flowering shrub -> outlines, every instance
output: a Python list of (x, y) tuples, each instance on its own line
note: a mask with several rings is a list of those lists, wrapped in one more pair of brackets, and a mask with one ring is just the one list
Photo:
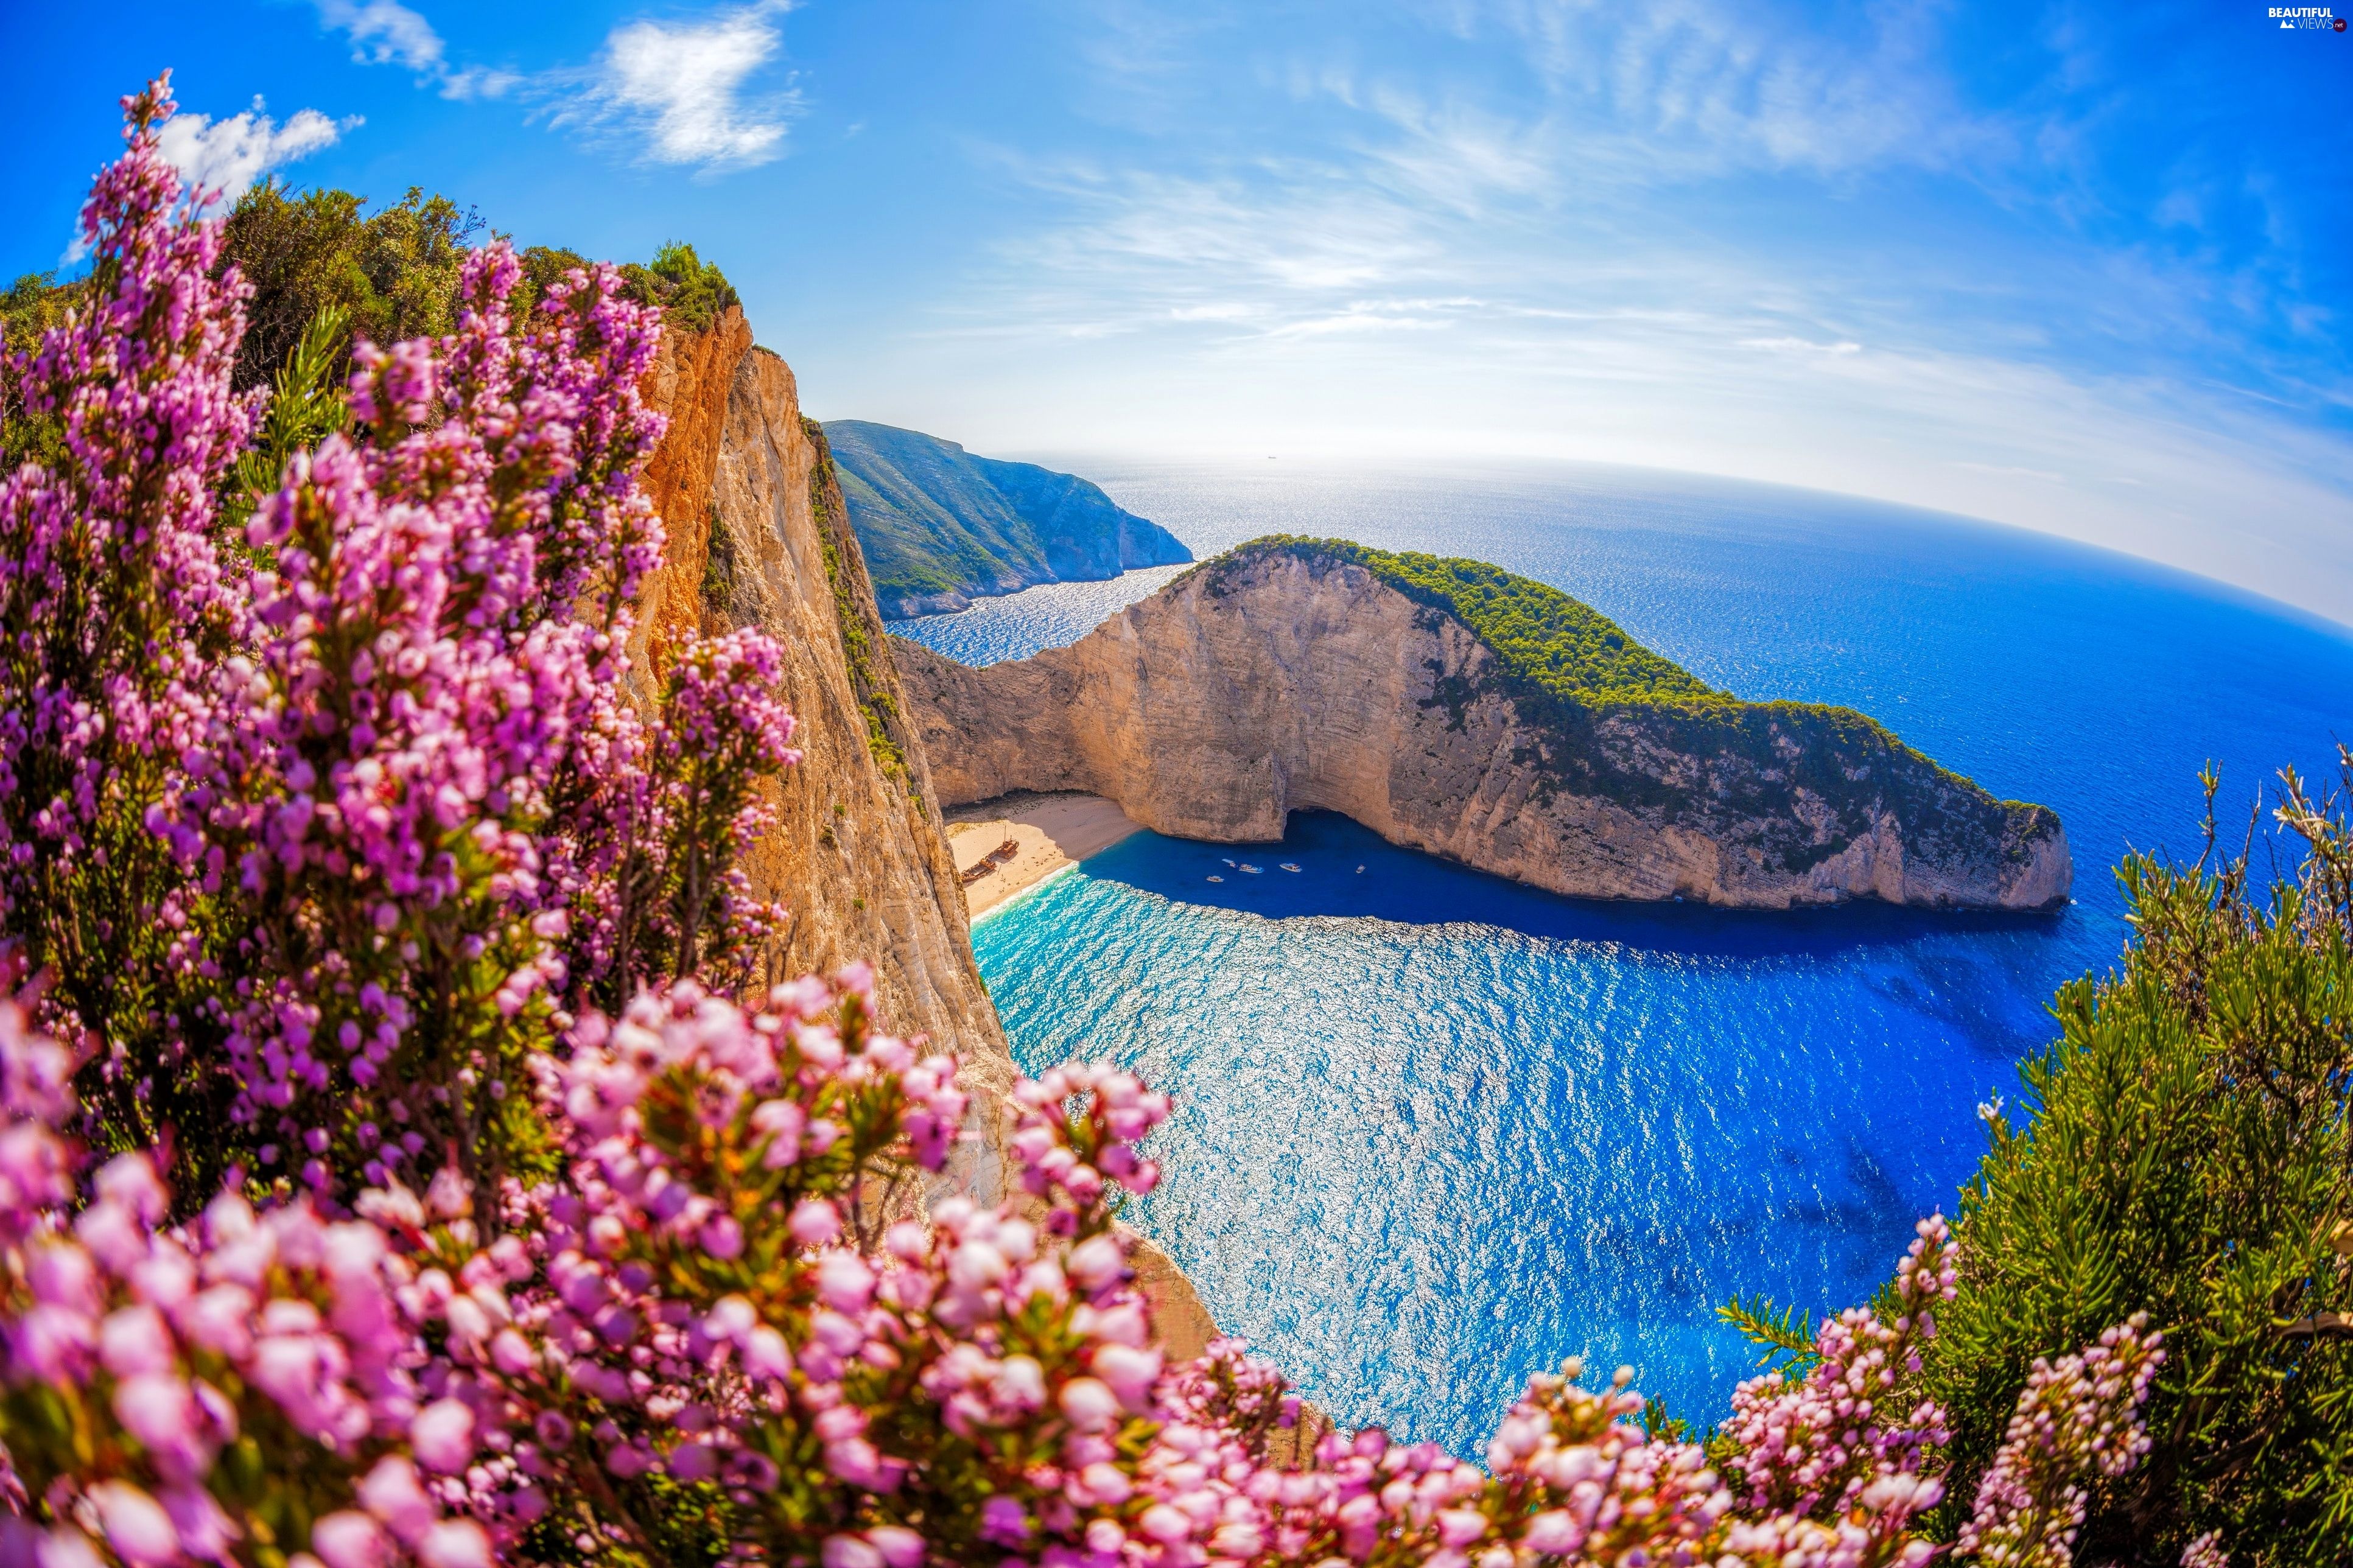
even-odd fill
[[(1074, 1568), (1190, 1568), (1208, 1563), (1920, 1563), (1934, 1552), (1913, 1527), (1938, 1496), (1944, 1414), (1919, 1392), (1919, 1350), (1953, 1289), (1954, 1241), (1926, 1221), (1883, 1306), (1825, 1323), (1803, 1373), (1750, 1382), (1712, 1447), (1645, 1434), (1626, 1373), (1592, 1391), (1577, 1365), (1533, 1380), (1478, 1466), (1369, 1430), (1275, 1458), (1300, 1406), (1278, 1373), (1229, 1342), (1177, 1368), (1153, 1343), (1116, 1212), (1160, 1175), (1140, 1147), (1169, 1104), (1124, 1072), (1068, 1066), (976, 1108), (951, 1059), (880, 1028), (868, 971), (766, 984), (767, 921), (737, 864), (760, 826), (755, 780), (794, 762), (773, 643), (748, 630), (680, 649), (645, 716), (625, 697), (629, 603), (661, 540), (635, 478), (661, 426), (637, 400), (659, 326), (601, 271), (575, 271), (526, 329), (505, 312), (517, 266), (501, 245), (470, 254), (451, 336), (357, 351), (344, 434), (289, 459), (274, 491), (232, 530), (216, 508), (256, 410), (227, 393), (243, 288), (155, 155), (164, 84), (130, 101), (130, 153), (102, 177), (84, 220), (100, 258), (89, 302), (11, 373), (64, 430), (69, 460), (1, 480), (0, 902), (16, 1000), (0, 1003), (0, 1564), (483, 1568), (494, 1562), (765, 1562), (854, 1568), (999, 1562)], [(2063, 1561), (2088, 1473), (2130, 1466), (2157, 1341), (2134, 1324), (2036, 1374), (1962, 1547), (2000, 1562)], [(993, 1208), (931, 1187), (978, 1116), (1000, 1116), (1016, 1197)]]

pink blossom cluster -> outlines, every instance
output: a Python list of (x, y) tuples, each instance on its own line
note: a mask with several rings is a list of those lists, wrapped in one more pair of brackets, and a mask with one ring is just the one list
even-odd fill
[(1795, 1380), (1776, 1372), (1740, 1384), (1725, 1431), (1740, 1454), (1734, 1469), (1740, 1497), (1753, 1519), (1733, 1526), (1726, 1542), (1731, 1550), (1780, 1562), (1793, 1553), (1828, 1567), (1882, 1563), (1925, 1563), (1934, 1552), (1929, 1542), (1905, 1539), (1914, 1520), (1942, 1500), (1944, 1486), (1924, 1470), (1949, 1438), (1943, 1409), (1916, 1392), (1922, 1346), (1935, 1336), (1934, 1306), (1956, 1294), (1958, 1249), (1941, 1215), (1923, 1220), (1891, 1287), (1895, 1316), (1884, 1321), (1869, 1309), (1850, 1309), (1820, 1326), (1812, 1369)]
[[(2166, 1359), (2161, 1334), (2148, 1329), (2145, 1313), (2104, 1331), (2096, 1343), (2052, 1362), (2036, 1358), (1996, 1458), (1980, 1483), (1972, 1517), (1959, 1533), (1957, 1545), (1992, 1568), (2063, 1568), (2073, 1561), (2073, 1545), (2085, 1515), (2091, 1479), (2120, 1477), (2134, 1468), (2151, 1446), (2139, 1416), (2157, 1373)], [(2189, 1544), (2183, 1561), (2221, 1558), (2219, 1542), (2210, 1535)]]
[(187, 220), (156, 135), (172, 105), (162, 81), (130, 104), (129, 152), (101, 178), (84, 222), (102, 283), (13, 374), (33, 411), (58, 416), (72, 460), (55, 471), (28, 464), (0, 488), (0, 615), (16, 654), (0, 670), (0, 903), (12, 949), (47, 977), (43, 1016), (62, 1031), (107, 1035), (90, 1076), (111, 1094), (94, 1112), (191, 1156), (228, 1144), (267, 1178), (286, 1175), (323, 1194), (435, 1170), (453, 1142), (502, 1169), (528, 1061), (556, 1016), (625, 1001), (639, 979), (695, 973), (708, 954), (744, 963), (775, 920), (733, 863), (762, 825), (754, 786), (793, 760), (774, 642), (750, 629), (681, 648), (650, 721), (628, 699), (630, 605), (663, 541), (638, 476), (664, 426), (638, 396), (659, 345), (659, 312), (624, 300), (611, 268), (576, 271), (551, 288), (526, 329), (507, 309), (520, 265), (502, 242), (467, 257), (459, 328), (446, 340), (356, 346), (349, 400), (356, 428), (297, 456), (249, 520), (218, 516), (214, 497), (252, 425), (252, 405), (228, 393), (245, 285), (217, 264), (217, 226)]
[(256, 401), (231, 394), (229, 379), (249, 291), (234, 272), (216, 277), (218, 226), (170, 221), (181, 191), (174, 173), (153, 151), (154, 128), (173, 107), (162, 85), (126, 102), (132, 152), (100, 174), (82, 214), (82, 234), (97, 249), (88, 296), (72, 328), (49, 332), (14, 374), (28, 416), (56, 420), (67, 456), (57, 468), (27, 464), (0, 479), (0, 637), (7, 700), (0, 709), (0, 907), (14, 921), (40, 921), (55, 882), (108, 850), (105, 819), (117, 788), (151, 782), (123, 769), (125, 759), (171, 754), (186, 742), (205, 672), (195, 637), (218, 620), (223, 574), (210, 541), (214, 493), (254, 427)]
[[(228, 1560), (252, 1532), (252, 1509), (276, 1468), (337, 1483), (310, 1531), (315, 1558), (328, 1568), (364, 1568), (404, 1554), (427, 1568), (487, 1568), (491, 1542), (478, 1523), (450, 1516), (426, 1494), (412, 1458), (386, 1449), (432, 1425), (429, 1363), (409, 1330), (417, 1277), (373, 1224), (323, 1219), (306, 1200), (257, 1211), (234, 1192), (223, 1192), (186, 1226), (164, 1227), (170, 1195), (144, 1153), (121, 1153), (89, 1174), (92, 1200), (69, 1215), (79, 1151), (52, 1129), (66, 1112), (62, 1047), (28, 1029), (22, 1006), (0, 1002), (0, 1062), (4, 1060), (8, 1243), (0, 1252), (0, 1300), (6, 1301), (5, 1373), (0, 1373), (0, 1492), (14, 1505), (0, 1521), (0, 1557), (55, 1568), (114, 1561), (134, 1568)], [(28, 1518), (37, 1502), (50, 1521), (45, 1527)]]

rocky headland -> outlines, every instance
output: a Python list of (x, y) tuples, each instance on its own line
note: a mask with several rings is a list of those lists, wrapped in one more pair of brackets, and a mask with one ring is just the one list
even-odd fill
[(1134, 568), (1190, 563), (1191, 552), (1167, 531), (1115, 505), (1098, 485), (1035, 465), (978, 457), (953, 441), (867, 421), (836, 420), (825, 425), (853, 526), (862, 545), (881, 612), (892, 619), (964, 609), (973, 597), (1008, 594), (1042, 582), (1105, 580)]
[(1864, 899), (1930, 908), (2031, 910), (2063, 905), (2073, 879), (2063, 825), (2048, 807), (1997, 799), (1852, 710), (1792, 702), (1750, 703), (1710, 688), (1567, 595), (1481, 563), (1376, 551), (1341, 542), (1272, 537), (1207, 562), (1071, 647), (984, 668), (966, 668), (898, 638), (892, 649), (943, 805), (955, 806), (1018, 791), (1087, 791), (1109, 797), (1144, 826), (1176, 836), (1232, 843), (1278, 840), (1293, 810), (1336, 810), (1395, 842), (1566, 895), (1780, 909)]

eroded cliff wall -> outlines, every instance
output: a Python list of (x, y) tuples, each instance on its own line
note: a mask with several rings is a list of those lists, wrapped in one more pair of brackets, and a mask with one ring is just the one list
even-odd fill
[[(964, 1058), (963, 1083), (975, 1093), (972, 1131), (948, 1173), (950, 1184), (992, 1202), (1004, 1194), (1003, 1114), (1016, 1069), (972, 954), (965, 902), (947, 848), (937, 794), (820, 426), (801, 416), (793, 374), (780, 357), (755, 347), (741, 310), (729, 308), (707, 331), (668, 338), (645, 393), (671, 420), (645, 479), (670, 536), (664, 564), (645, 588), (632, 651), (645, 700), (670, 648), (682, 637), (754, 625), (775, 636), (785, 650), (783, 694), (797, 717), (801, 763), (784, 773), (770, 795), (778, 824), (758, 845), (750, 868), (763, 894), (786, 900), (793, 916), (780, 964), (786, 973), (831, 971), (858, 959), (873, 964), (882, 1023), (899, 1034), (923, 1034)], [(1155, 1337), (1181, 1361), (1218, 1336), (1217, 1326), (1179, 1269), (1146, 1241), (1134, 1258)]]
[(946, 805), (1025, 789), (1100, 792), (1155, 831), (1228, 843), (1276, 840), (1291, 810), (1337, 810), (1396, 842), (1567, 895), (1778, 908), (1866, 897), (1921, 906), (2032, 909), (2063, 902), (2073, 877), (2063, 830), (2046, 809), (2005, 803), (1816, 709), (1749, 707), (1736, 735), (1668, 712), (1620, 707), (1532, 716), (1504, 689), (1494, 652), (1461, 621), (1413, 600), (1361, 566), (1247, 551), (1183, 577), (1069, 647), (976, 670), (901, 640), (894, 648)]
[(671, 424), (646, 474), (649, 490), (669, 530), (668, 555), (642, 597), (633, 660), (650, 682), (681, 637), (754, 625), (774, 635), (785, 651), (783, 694), (797, 717), (801, 763), (785, 771), (771, 794), (778, 825), (759, 843), (749, 868), (763, 893), (786, 900), (791, 917), (780, 961), (786, 973), (832, 970), (859, 958), (874, 965), (881, 1013), (896, 1033), (922, 1033), (968, 1058), (968, 1075), (988, 1089), (1010, 1082), (1010, 1056), (971, 954), (967, 922), (921, 743), (909, 722), (867, 574), (821, 437), (801, 415), (793, 374), (782, 359), (754, 346), (741, 310), (730, 308), (704, 332), (669, 338), (645, 392)]

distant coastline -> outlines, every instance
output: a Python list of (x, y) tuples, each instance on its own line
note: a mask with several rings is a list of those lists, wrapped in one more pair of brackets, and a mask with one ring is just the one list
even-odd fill
[(880, 607), (887, 620), (958, 612), (977, 597), (1009, 594), (1037, 584), (1111, 579), (1132, 568), (1188, 563), (1193, 557), (1183, 542), (1156, 523), (1117, 506), (1097, 485), (1075, 475), (971, 454), (959, 444), (914, 431), (858, 420), (834, 420), (824, 426)]

